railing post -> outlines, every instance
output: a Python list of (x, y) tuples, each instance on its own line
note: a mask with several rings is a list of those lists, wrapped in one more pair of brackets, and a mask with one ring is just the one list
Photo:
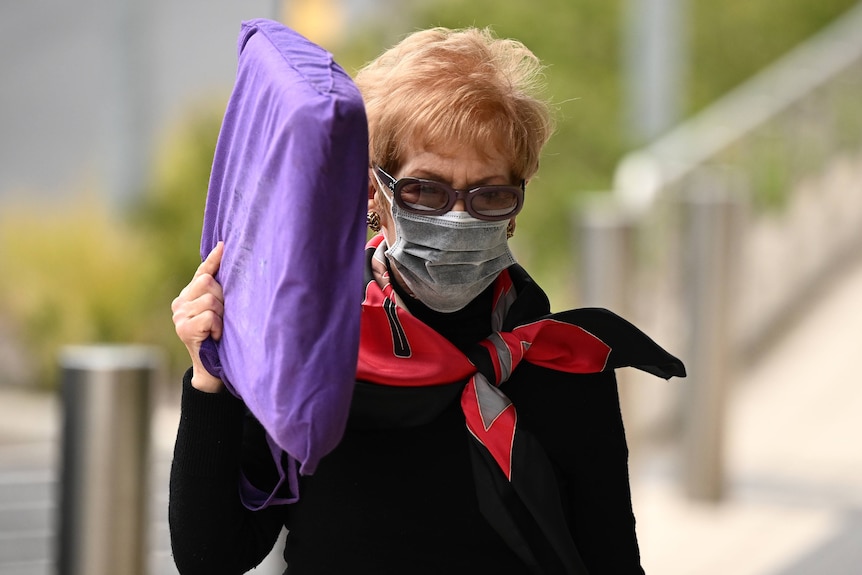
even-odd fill
[(730, 337), (731, 302), (735, 271), (733, 263), (736, 246), (736, 229), (741, 203), (729, 175), (704, 167), (694, 179), (692, 187), (682, 197), (685, 228), (683, 236), (685, 260), (684, 264), (689, 348), (686, 360), (689, 375), (682, 387), (683, 429), (682, 463), (684, 490), (688, 497), (699, 500), (718, 501), (724, 496), (724, 427), (727, 388), (733, 365)]
[(632, 272), (631, 236), (632, 232), (631, 218), (613, 201), (612, 197), (602, 197), (587, 205), (584, 211), (580, 214), (576, 227), (580, 234), (579, 241), (580, 267), (579, 280), (581, 292), (581, 306), (604, 307), (626, 316), (628, 304), (627, 286)]
[(57, 574), (62, 575), (146, 575), (147, 568), (148, 461), (152, 388), (162, 360), (156, 349), (140, 346), (70, 346), (63, 350), (60, 357), (63, 421), (61, 455), (57, 555)]
[[(578, 231), (580, 306), (606, 308), (624, 317), (631, 319), (631, 295), (629, 287), (635, 276), (635, 259), (633, 249), (633, 236), (635, 232), (632, 213), (624, 209), (611, 193), (593, 199), (579, 215), (575, 227)], [(641, 439), (637, 423), (640, 417), (640, 411), (637, 401), (637, 391), (631, 379), (630, 370), (620, 370), (616, 373), (621, 407), (625, 421), (631, 424), (627, 426), (629, 446), (634, 447)]]

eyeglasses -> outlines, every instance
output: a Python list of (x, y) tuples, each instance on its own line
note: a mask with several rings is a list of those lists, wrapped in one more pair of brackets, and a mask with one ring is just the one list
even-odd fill
[(374, 171), (379, 183), (389, 188), (397, 205), (406, 211), (431, 216), (441, 215), (451, 210), (458, 199), (463, 199), (468, 213), (475, 218), (490, 221), (498, 221), (508, 219), (516, 215), (522, 209), (524, 198), (524, 181), (520, 186), (506, 185), (482, 185), (466, 191), (456, 190), (443, 182), (408, 177), (397, 180), (378, 166), (374, 166)]

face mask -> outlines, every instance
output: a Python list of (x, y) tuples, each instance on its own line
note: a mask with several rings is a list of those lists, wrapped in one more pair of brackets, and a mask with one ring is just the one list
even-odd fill
[(385, 252), (415, 297), (434, 311), (450, 313), (463, 308), (489, 286), (501, 271), (516, 262), (508, 247), (506, 232), (508, 221), (484, 221), (473, 218), (466, 212), (449, 212), (440, 216), (426, 216), (407, 212), (390, 203), (398, 240)]

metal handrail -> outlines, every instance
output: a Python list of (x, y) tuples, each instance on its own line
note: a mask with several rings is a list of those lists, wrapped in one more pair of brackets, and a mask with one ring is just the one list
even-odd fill
[(728, 147), (806, 97), (862, 60), (862, 3), (858, 3), (840, 18), (699, 113), (644, 148), (629, 153), (620, 161), (615, 172), (612, 192), (623, 207), (640, 212), (655, 204), (661, 193)]
[[(581, 293), (584, 305), (606, 305), (630, 317), (686, 360), (690, 378), (681, 386), (654, 387), (631, 373), (622, 378), (624, 408), (635, 404), (633, 434), (656, 424), (661, 428), (680, 426), (682, 483), (690, 498), (719, 500), (723, 492), (723, 404), (742, 350), (766, 339), (770, 329), (832, 261), (840, 259), (848, 249), (862, 245), (862, 193), (848, 195), (839, 182), (837, 194), (829, 191), (826, 184), (807, 182), (830, 171), (843, 153), (859, 154), (862, 143), (862, 115), (857, 108), (862, 98), (862, 2), (831, 25), (698, 114), (649, 145), (626, 156), (617, 166), (612, 192), (580, 215)], [(763, 243), (763, 232), (783, 217), (789, 221), (778, 233), (801, 234), (800, 218), (819, 219), (814, 211), (826, 196), (840, 204), (841, 218), (819, 217), (831, 226), (826, 234), (818, 228), (790, 246), (824, 244), (806, 263), (799, 250), (780, 254), (787, 259), (776, 263), (775, 252), (757, 252), (763, 246), (784, 248), (783, 235)], [(783, 213), (759, 217), (756, 190), (759, 178), (779, 188), (786, 201)], [(842, 176), (862, 183), (862, 169)], [(746, 290), (741, 280), (754, 282), (771, 283)], [(848, 129), (855, 134), (849, 142), (835, 136)], [(764, 260), (776, 267), (762, 273)]]

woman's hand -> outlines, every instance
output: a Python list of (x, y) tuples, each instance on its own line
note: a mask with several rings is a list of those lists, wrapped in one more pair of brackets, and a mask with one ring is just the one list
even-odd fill
[(224, 247), (223, 242), (219, 242), (197, 269), (192, 280), (173, 301), (171, 306), (176, 333), (188, 350), (193, 366), (192, 384), (196, 389), (207, 392), (219, 392), (225, 387), (221, 380), (207, 372), (200, 359), (201, 343), (211, 336), (216, 341), (221, 338), (223, 328), (224, 298), (221, 285), (213, 278), (220, 266)]

